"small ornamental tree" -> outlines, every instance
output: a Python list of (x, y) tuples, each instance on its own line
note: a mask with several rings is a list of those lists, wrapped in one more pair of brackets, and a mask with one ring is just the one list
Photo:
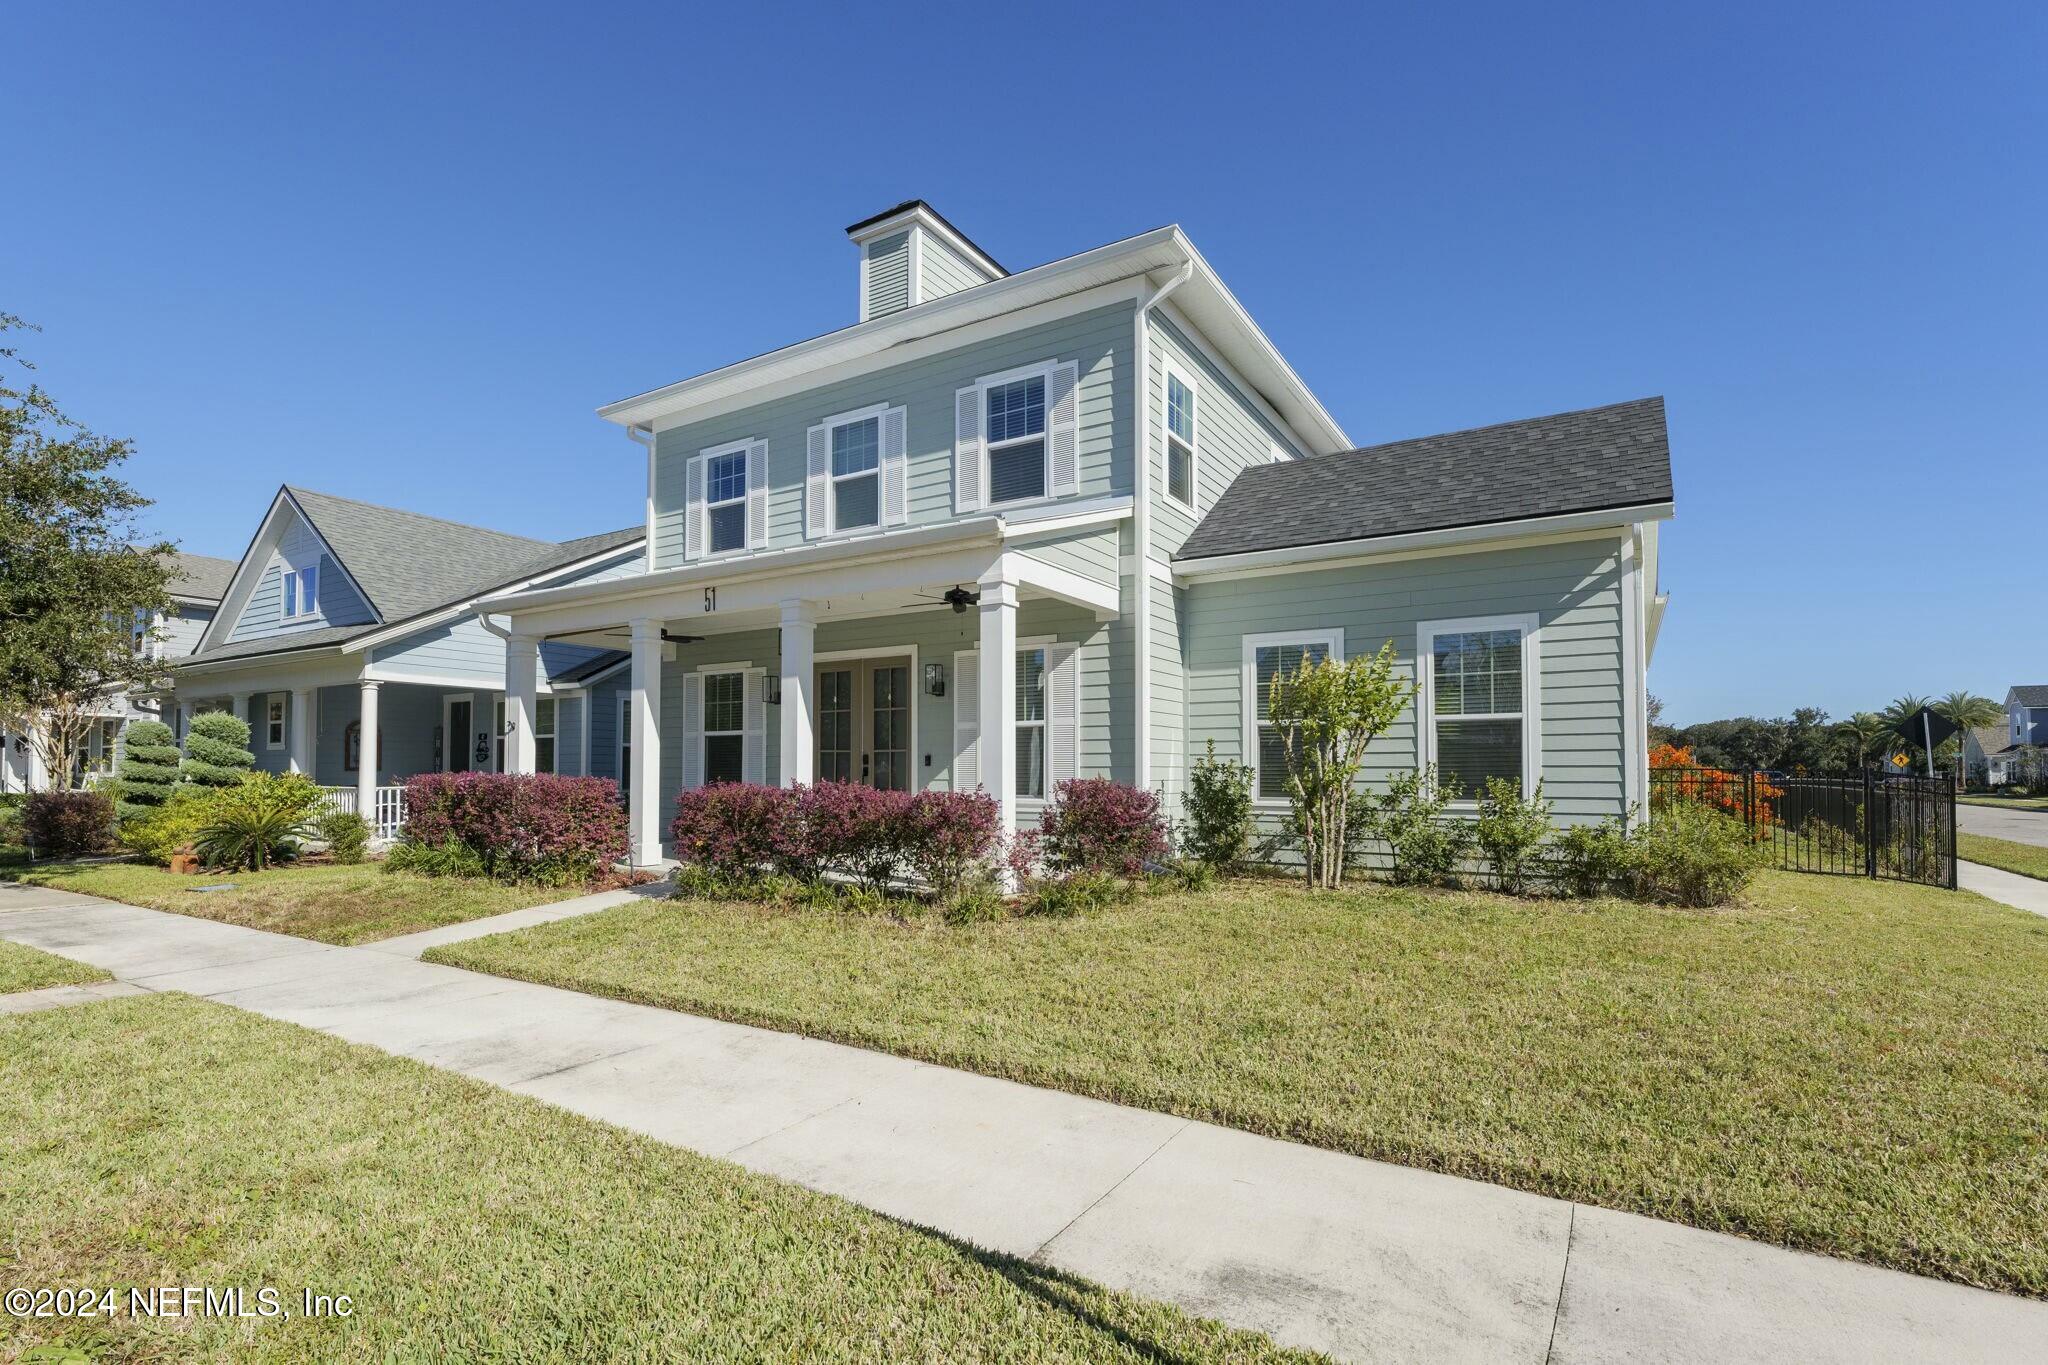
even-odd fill
[(124, 821), (148, 814), (163, 804), (178, 780), (181, 757), (171, 728), (158, 720), (133, 721), (126, 729), (123, 755), (118, 771), (117, 816)]
[(1369, 744), (1395, 722), (1412, 693), (1412, 685), (1395, 674), (1396, 657), (1390, 640), (1376, 654), (1344, 660), (1304, 661), (1297, 673), (1276, 675), (1270, 687), (1268, 716), (1281, 735), (1294, 828), (1301, 841), (1307, 882), (1311, 888), (1335, 888), (1341, 884), (1357, 777)]
[(179, 774), (179, 782), (206, 787), (228, 787), (240, 784), (254, 768), (255, 758), (249, 748), (250, 728), (246, 722), (229, 713), (212, 712), (198, 716), (192, 721)]

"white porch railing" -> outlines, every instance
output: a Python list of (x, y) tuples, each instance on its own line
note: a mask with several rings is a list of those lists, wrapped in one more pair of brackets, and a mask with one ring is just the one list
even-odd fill
[(374, 796), (374, 811), (360, 812), (358, 789), (354, 787), (326, 787), (328, 809), (339, 812), (364, 814), (370, 825), (373, 838), (381, 840), (396, 839), (405, 818), (404, 786), (377, 786)]

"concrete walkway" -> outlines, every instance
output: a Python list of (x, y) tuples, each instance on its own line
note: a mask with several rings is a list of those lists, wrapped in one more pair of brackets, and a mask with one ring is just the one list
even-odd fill
[(368, 950), (416, 959), (431, 947), (504, 933), (597, 912), (638, 899), (666, 895), (670, 888), (665, 881), (641, 886), (603, 892), (430, 929), (361, 945)]
[(2048, 918), (2048, 881), (2042, 880), (1979, 864), (1957, 860), (1957, 879), (1959, 889), (1971, 891), (2012, 907)]
[(2048, 846), (2048, 811), (1983, 806), (1960, 802), (1956, 806), (1959, 827), (1962, 832), (2040, 846)]
[(887, 1214), (1350, 1360), (2039, 1361), (2048, 1340), (2048, 1305), (1322, 1150), (819, 1041), (474, 974), (368, 948), (341, 948), (40, 889), (0, 885), (0, 937), (99, 965), (144, 989), (186, 991), (496, 1083), (602, 1120), (842, 1196)]

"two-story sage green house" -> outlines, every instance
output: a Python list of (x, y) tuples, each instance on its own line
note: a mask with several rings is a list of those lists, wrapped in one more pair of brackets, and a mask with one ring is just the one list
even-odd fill
[(1176, 226), (1163, 228), (1011, 274), (920, 200), (857, 224), (859, 319), (850, 326), (603, 407), (647, 456), (645, 573), (496, 594), (477, 605), (506, 624), (509, 768), (531, 766), (533, 705), (545, 646), (627, 648), (630, 662), (590, 689), (604, 736), (588, 763), (627, 786), (636, 861), (657, 861), (676, 793), (707, 782), (855, 780), (897, 789), (987, 789), (1010, 825), (1031, 820), (1062, 778), (1100, 775), (1162, 791), (1174, 812), (1189, 764), (1207, 746), (1253, 765), (1261, 806), (1284, 810), (1273, 736), (1258, 720), (1266, 681), (1302, 658), (1395, 648), (1420, 685), (1416, 707), (1372, 754), (1379, 773), (1430, 763), (1468, 791), (1493, 774), (1541, 783), (1566, 821), (1624, 813), (1647, 789), (1645, 669), (1658, 627), (1657, 530), (1673, 503), (1662, 401), (1655, 399), (1359, 450)]

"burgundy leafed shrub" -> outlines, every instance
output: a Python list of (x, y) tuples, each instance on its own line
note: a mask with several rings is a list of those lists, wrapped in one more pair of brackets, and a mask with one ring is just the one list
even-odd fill
[(78, 790), (41, 792), (30, 795), (22, 808), (21, 827), (25, 839), (40, 857), (64, 858), (100, 852), (107, 846), (113, 829), (114, 805), (111, 796), (101, 791)]
[(404, 839), (435, 848), (454, 841), (475, 852), (488, 874), (497, 879), (561, 884), (590, 878), (628, 854), (627, 816), (619, 804), (616, 786), (610, 779), (542, 774), (468, 773), (425, 773), (407, 781)]
[(1142, 874), (1147, 864), (1162, 861), (1168, 852), (1167, 834), (1155, 793), (1106, 779), (1092, 778), (1063, 781), (1056, 786), (1055, 803), (1044, 810), (1039, 821), (1043, 856), (1051, 871), (1062, 876), (1078, 873), (1106, 873), (1130, 878)]
[(803, 846), (821, 870), (845, 875), (876, 891), (885, 891), (901, 860), (905, 847), (912, 796), (908, 793), (877, 790), (859, 783), (827, 782), (802, 790), (797, 799)]
[(901, 858), (910, 872), (925, 882), (939, 898), (950, 901), (970, 878), (989, 866), (1000, 832), (996, 799), (981, 791), (966, 793), (924, 791), (910, 798)]
[(940, 897), (952, 897), (978, 866), (989, 866), (998, 837), (995, 800), (982, 793), (961, 794), (931, 791), (916, 794), (882, 791), (856, 783), (829, 782), (786, 789), (747, 784), (719, 784), (681, 793), (670, 832), (678, 859), (727, 877), (747, 878), (769, 870), (809, 882), (830, 874), (847, 877), (881, 893), (905, 873), (921, 879)]
[(731, 878), (753, 877), (772, 864), (780, 866), (788, 793), (779, 788), (747, 783), (721, 783), (681, 792), (670, 828), (675, 858)]

